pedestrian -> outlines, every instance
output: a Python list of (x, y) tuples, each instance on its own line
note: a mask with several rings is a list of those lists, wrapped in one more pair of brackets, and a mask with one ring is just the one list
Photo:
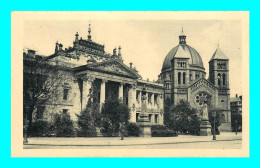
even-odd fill
[(124, 140), (125, 133), (126, 131), (125, 122), (122, 123), (121, 122), (119, 127), (120, 131), (121, 140)]

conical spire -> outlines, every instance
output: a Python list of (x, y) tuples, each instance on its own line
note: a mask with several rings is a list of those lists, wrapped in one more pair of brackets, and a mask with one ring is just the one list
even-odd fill
[(218, 42), (217, 48), (210, 60), (210, 61), (218, 59), (223, 60), (230, 60), (228, 58), (222, 51), (219, 47), (219, 43)]

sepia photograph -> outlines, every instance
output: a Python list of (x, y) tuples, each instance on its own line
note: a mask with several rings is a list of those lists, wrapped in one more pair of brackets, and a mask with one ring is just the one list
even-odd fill
[(103, 12), (99, 12), (12, 12), (12, 112), (11, 116), (12, 132), (12, 155), (20, 157), (125, 157), (249, 157), (249, 12)]

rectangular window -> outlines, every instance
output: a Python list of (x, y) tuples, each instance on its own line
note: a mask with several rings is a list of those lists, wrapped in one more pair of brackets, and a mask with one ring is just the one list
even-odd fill
[(158, 123), (158, 114), (155, 114), (154, 121), (156, 123)]
[(63, 114), (66, 114), (68, 111), (68, 109), (63, 109)]
[(70, 90), (66, 88), (66, 89), (63, 90), (63, 99), (66, 100), (67, 100), (68, 96), (68, 91)]
[(136, 94), (136, 100), (139, 104), (140, 102), (139, 101), (139, 97), (140, 91), (137, 91)]
[(158, 105), (158, 101), (157, 103), (158, 99), (158, 95), (156, 93), (154, 96), (154, 105)]
[(151, 104), (151, 98), (152, 94), (148, 94), (148, 104)]
[(43, 119), (43, 116), (44, 106), (41, 106), (37, 107), (37, 119)]
[(149, 114), (149, 122), (152, 122), (152, 114)]
[(139, 114), (140, 113), (136, 113), (136, 122), (138, 122)]

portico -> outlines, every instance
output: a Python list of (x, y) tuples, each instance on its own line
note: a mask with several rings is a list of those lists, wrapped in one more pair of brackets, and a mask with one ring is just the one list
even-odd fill
[[(81, 94), (82, 109), (83, 111), (89, 100), (89, 95), (92, 87), (97, 95), (96, 101), (100, 104), (100, 109), (103, 104), (107, 100), (111, 99), (115, 100), (116, 99), (120, 100), (130, 108), (131, 113), (130, 118), (130, 122), (138, 123), (140, 119), (140, 112), (145, 113), (148, 117), (150, 114), (149, 124), (163, 124), (163, 89), (162, 85), (152, 82), (141, 80), (139, 75), (124, 67), (123, 63), (116, 61), (112, 62), (114, 63), (109, 62), (105, 64), (94, 66), (92, 66), (96, 64), (91, 64), (91, 68), (90, 66), (79, 67), (75, 69), (75, 77), (78, 78), (79, 84), (81, 87), (82, 85)], [(146, 108), (142, 112), (141, 105), (145, 104)], [(147, 92), (142, 92), (143, 88), (147, 88)], [(143, 96), (147, 96), (145, 100), (142, 99)], [(102, 71), (105, 67), (107, 71)], [(109, 72), (110, 68), (111, 66), (111, 72)]]

